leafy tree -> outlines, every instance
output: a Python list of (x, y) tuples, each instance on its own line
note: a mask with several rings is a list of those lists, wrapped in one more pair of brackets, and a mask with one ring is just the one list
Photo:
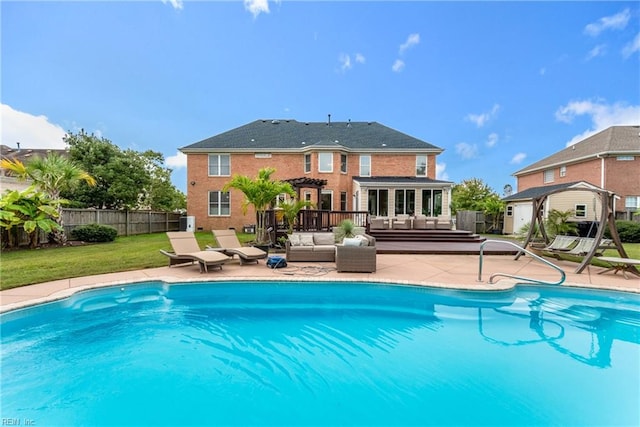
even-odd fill
[(29, 238), (29, 247), (34, 249), (37, 245), (37, 232), (39, 229), (49, 233), (63, 229), (53, 218), (57, 218), (59, 201), (53, 200), (44, 192), (38, 191), (33, 185), (22, 191), (15, 190), (5, 192), (0, 200), (0, 227), (6, 230), (10, 240), (9, 246), (13, 245), (11, 232), (13, 227), (22, 225)]
[(32, 181), (37, 188), (47, 194), (50, 199), (56, 203), (57, 211), (56, 220), (60, 227), (56, 228), (53, 233), (55, 241), (59, 243), (65, 243), (67, 239), (63, 226), (62, 204), (66, 202), (61, 196), (62, 192), (72, 190), (81, 182), (85, 182), (89, 186), (95, 185), (95, 179), (75, 162), (57, 153), (50, 153), (45, 157), (35, 157), (24, 164), (18, 160), (3, 159), (0, 163), (3, 168), (12, 172), (19, 179)]
[(491, 218), (492, 223), (490, 229), (498, 229), (501, 217), (504, 211), (504, 203), (498, 194), (480, 179), (474, 178), (473, 179), (465, 180), (453, 187), (451, 207), (453, 213), (462, 210), (482, 211), (487, 216)]
[(265, 226), (266, 222), (266, 211), (279, 195), (284, 193), (294, 197), (296, 194), (292, 187), (289, 183), (272, 179), (271, 175), (275, 172), (274, 168), (267, 167), (260, 169), (256, 178), (252, 178), (242, 175), (234, 175), (231, 180), (223, 187), (223, 191), (227, 191), (230, 189), (236, 189), (241, 191), (245, 197), (242, 204), (243, 213), (246, 214), (249, 206), (253, 206), (257, 214), (256, 244), (264, 244), (268, 242)]
[(499, 196), (485, 183), (481, 179), (473, 178), (471, 179), (465, 180), (460, 183), (453, 186), (452, 191), (452, 196), (451, 207), (453, 214), (461, 210), (484, 211), (486, 200), (493, 196), (497, 197), (499, 200)]
[(498, 230), (500, 224), (500, 220), (501, 216), (504, 212), (505, 204), (500, 198), (497, 194), (492, 194), (484, 200), (483, 212), (491, 218), (491, 227), (488, 231), (494, 230)]
[(109, 140), (81, 130), (78, 134), (68, 133), (63, 140), (70, 146), (69, 152), (72, 159), (82, 164), (96, 179), (97, 185), (93, 187), (81, 186), (66, 196), (86, 206), (101, 209), (135, 209), (146, 208), (155, 210), (172, 211), (186, 208), (186, 197), (170, 182), (171, 170), (163, 167), (164, 159), (162, 154), (150, 150), (143, 152), (128, 149), (123, 151)]

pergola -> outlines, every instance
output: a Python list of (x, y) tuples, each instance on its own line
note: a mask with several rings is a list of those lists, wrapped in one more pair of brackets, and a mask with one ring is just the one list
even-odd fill
[(301, 201), (301, 189), (305, 188), (309, 188), (316, 189), (317, 196), (316, 205), (318, 208), (321, 204), (321, 196), (322, 190), (327, 184), (327, 180), (307, 177), (302, 177), (298, 178), (295, 178), (284, 180), (284, 182), (288, 182), (295, 190), (297, 194), (297, 199)]
[[(590, 191), (599, 194), (601, 201), (601, 219), (598, 225), (595, 237), (595, 242), (600, 242), (603, 238), (606, 227), (608, 225), (613, 242), (619, 253), (621, 258), (628, 258), (620, 239), (615, 223), (614, 202), (615, 194), (606, 190), (590, 188), (562, 188), (550, 191), (537, 197), (532, 200), (533, 206), (533, 212), (528, 234), (523, 245), (526, 248), (528, 244), (532, 241), (538, 227), (547, 245), (551, 242), (545, 230), (543, 216), (544, 204), (550, 195), (566, 191)], [(595, 244), (585, 256), (575, 272), (579, 274), (588, 266), (598, 250), (598, 244)], [(519, 252), (515, 257), (516, 261), (524, 252)], [(635, 269), (630, 264), (625, 267), (629, 269)]]

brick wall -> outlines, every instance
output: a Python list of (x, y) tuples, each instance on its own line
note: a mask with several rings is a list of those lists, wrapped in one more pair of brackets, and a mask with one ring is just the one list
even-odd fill
[[(284, 154), (273, 153), (270, 158), (256, 158), (253, 153), (243, 154), (231, 154), (231, 173), (255, 177), (259, 168), (272, 167), (277, 170), (272, 177), (280, 180), (303, 177), (325, 179), (328, 183), (324, 190), (333, 192), (333, 210), (340, 210), (340, 192), (347, 192), (347, 210), (353, 210), (352, 177), (360, 174), (360, 154), (347, 154), (347, 174), (340, 173), (340, 152), (333, 152), (333, 173), (318, 173), (318, 153), (312, 153), (311, 173), (304, 173), (304, 153)], [(216, 217), (208, 215), (208, 192), (222, 189), (229, 181), (231, 177), (208, 177), (208, 154), (187, 154), (187, 195), (188, 215), (196, 217), (196, 229), (223, 229), (234, 227), (239, 230), (243, 225), (255, 224), (255, 211), (250, 208), (245, 216), (242, 212), (241, 206), (244, 195), (235, 189), (231, 191), (231, 216)], [(398, 155), (389, 155), (371, 154), (371, 176), (415, 176), (416, 154)], [(436, 166), (436, 155), (429, 155), (427, 159), (427, 176), (435, 180)], [(312, 202), (317, 201), (316, 189), (302, 189), (312, 192)]]
[[(517, 182), (518, 192), (534, 187), (559, 184), (580, 181), (584, 181), (596, 186), (604, 188), (622, 197), (616, 207), (616, 211), (624, 211), (624, 196), (640, 196), (640, 158), (624, 161), (618, 160), (614, 157), (607, 157), (603, 159), (595, 159), (576, 164), (567, 165), (565, 177), (560, 177), (560, 167), (554, 167), (554, 182), (544, 183), (544, 171), (539, 171), (518, 177)], [(605, 170), (604, 183), (602, 175), (603, 165)]]

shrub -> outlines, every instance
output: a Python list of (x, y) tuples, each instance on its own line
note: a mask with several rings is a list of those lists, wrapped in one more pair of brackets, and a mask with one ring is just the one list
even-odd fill
[[(624, 243), (640, 243), (640, 223), (632, 221), (616, 221), (616, 226), (620, 239)], [(605, 237), (611, 238), (610, 232), (608, 226), (605, 232)]]
[(114, 228), (109, 226), (97, 224), (90, 224), (78, 227), (72, 230), (71, 234), (74, 239), (80, 240), (86, 242), (109, 242), (114, 241), (117, 236), (117, 230)]

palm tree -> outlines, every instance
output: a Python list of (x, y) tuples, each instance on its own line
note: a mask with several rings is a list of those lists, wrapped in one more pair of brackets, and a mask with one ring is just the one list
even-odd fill
[(243, 213), (247, 214), (248, 206), (253, 205), (257, 213), (256, 244), (260, 245), (268, 242), (265, 226), (266, 222), (266, 211), (280, 194), (288, 194), (293, 197), (296, 194), (291, 185), (286, 182), (271, 179), (271, 175), (275, 172), (274, 168), (267, 167), (259, 170), (257, 177), (253, 179), (249, 177), (241, 175), (234, 175), (231, 180), (224, 186), (223, 191), (227, 191), (232, 188), (239, 190), (244, 194), (245, 198), (242, 204)]
[(61, 228), (52, 231), (55, 241), (62, 244), (66, 242), (67, 238), (63, 228), (64, 224), (62, 213), (62, 204), (67, 201), (62, 199), (60, 195), (62, 191), (70, 190), (79, 183), (83, 181), (92, 186), (96, 183), (95, 179), (74, 162), (56, 153), (49, 153), (45, 158), (36, 157), (25, 164), (18, 160), (3, 159), (0, 163), (1, 167), (14, 173), (18, 179), (27, 180), (31, 180), (36, 187), (47, 195), (51, 200), (57, 204), (57, 210), (58, 214), (56, 221)]

